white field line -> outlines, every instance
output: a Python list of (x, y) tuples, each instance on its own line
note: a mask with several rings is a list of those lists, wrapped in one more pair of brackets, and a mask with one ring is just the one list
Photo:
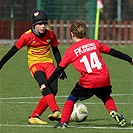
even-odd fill
[[(0, 98), (0, 100), (18, 100), (21, 99), (19, 100), (24, 99), (38, 99), (42, 97), (10, 97), (8, 98)], [(14, 102), (15, 101), (11, 102), (12, 101), (9, 102), (5, 101), (7, 102), (3, 101), (0, 101), (0, 103), (4, 103), (7, 104), (5, 103), (10, 104), (36, 104), (39, 102), (22, 102), (20, 101)], [(112, 96), (133, 96), (133, 94), (112, 94)], [(85, 104), (89, 104), (87, 105), (92, 104), (90, 105), (100, 104), (104, 104), (100, 102), (99, 103), (95, 102), (97, 103), (93, 102), (85, 102)], [(133, 104), (132, 102), (130, 103), (125, 102), (123, 103), (115, 103), (118, 104), (123, 104), (128, 105)], [(69, 96), (56, 96), (56, 98), (66, 98)], [(64, 102), (58, 102), (59, 106), (60, 105), (64, 104)]]
[[(37, 104), (39, 102), (0, 102), (0, 104)], [(101, 102), (102, 103), (98, 102), (100, 103), (95, 102), (97, 103), (93, 102), (84, 102), (84, 104), (89, 105), (93, 105), (104, 104)], [(125, 103), (127, 102), (123, 103), (118, 103), (116, 102), (117, 105), (133, 105), (133, 103)], [(57, 102), (58, 105), (63, 105), (65, 103), (63, 102)]]
[[(107, 129), (118, 130), (133, 130), (133, 127), (103, 127), (105, 126), (101, 127), (103, 126), (98, 127), (94, 126), (69, 126), (69, 128), (73, 128), (88, 129), (105, 129), (109, 130)], [(0, 124), (0, 127), (26, 127), (30, 128), (28, 127), (32, 128), (36, 128), (34, 127), (39, 128), (43, 128), (41, 127), (45, 128), (43, 127), (48, 128), (53, 128), (53, 126), (51, 125), (23, 125), (13, 124), (15, 125), (11, 124)]]
[[(4, 98), (0, 98), (0, 100), (5, 100), (8, 99), (6, 100), (10, 99), (13, 100), (18, 99), (16, 100), (21, 99), (37, 99), (42, 97), (40, 96), (41, 97), (37, 96), (35, 97), (12, 97)], [(133, 94), (111, 94), (111, 96), (133, 96)], [(69, 96), (56, 96), (56, 98), (67, 98)]]
[[(100, 126), (102, 127), (90, 126), (69, 126), (69, 128), (73, 128), (88, 129), (105, 129), (109, 130), (107, 129), (118, 130), (133, 130), (133, 127), (121, 127), (123, 128), (119, 127), (104, 127)], [(26, 125), (10, 124), (0, 124), (0, 127), (32, 127), (30, 128), (34, 127), (32, 128), (37, 127), (38, 129), (38, 127), (42, 128), (41, 127), (49, 128), (53, 128), (53, 126), (51, 125)], [(41, 98), (39, 97), (12, 97), (8, 98), (0, 98), (0, 100), (9, 100), (13, 99), (11, 100), (20, 99), (30, 99)], [(22, 104), (29, 104), (34, 103), (32, 104), (37, 104), (37, 102), (0, 102), (1, 103), (12, 103), (10, 104), (14, 103), (17, 104), (15, 103)], [(132, 96), (133, 94), (111, 94), (114, 96)], [(65, 98), (69, 96), (67, 96), (56, 96), (56, 98)], [(87, 103), (84, 104), (101, 104), (103, 103), (98, 103), (87, 102)], [(133, 103), (115, 103), (118, 104), (133, 104)], [(58, 104), (64, 104), (63, 102), (59, 102)]]

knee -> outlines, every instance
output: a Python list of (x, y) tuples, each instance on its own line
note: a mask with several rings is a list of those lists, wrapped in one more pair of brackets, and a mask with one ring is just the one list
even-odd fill
[(49, 87), (51, 91), (54, 95), (55, 96), (57, 94), (58, 90), (58, 85), (57, 80), (54, 80), (50, 85)]
[(55, 97), (56, 93), (57, 95), (58, 89), (54, 89), (56, 90), (52, 91), (52, 92)]
[(66, 99), (69, 100), (70, 100), (74, 102), (74, 103), (78, 101), (78, 99), (76, 97), (71, 94), (70, 94), (68, 98)]
[(42, 87), (44, 86), (40, 86), (43, 88), (40, 88), (41, 91), (43, 96), (45, 96), (49, 94), (53, 94), (55, 97), (56, 93), (57, 95), (58, 89), (55, 87), (53, 90), (50, 86), (45, 88)]

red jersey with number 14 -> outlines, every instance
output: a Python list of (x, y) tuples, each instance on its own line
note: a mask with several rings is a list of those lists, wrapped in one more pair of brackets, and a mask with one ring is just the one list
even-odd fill
[(80, 85), (86, 88), (98, 88), (111, 85), (110, 84), (110, 78), (108, 68), (104, 62), (104, 61), (102, 58), (101, 53), (103, 53), (108, 54), (111, 48), (95, 40), (87, 39), (88, 38), (83, 38), (83, 39), (73, 44), (67, 49), (59, 65), (60, 66), (64, 68), (66, 68), (71, 62), (74, 67), (81, 75), (81, 76), (79, 79), (79, 85)]

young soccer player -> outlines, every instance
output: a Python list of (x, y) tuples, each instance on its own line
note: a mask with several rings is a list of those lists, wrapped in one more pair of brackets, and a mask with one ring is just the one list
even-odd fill
[(93, 40), (86, 38), (86, 24), (84, 21), (80, 20), (74, 20), (71, 26), (71, 35), (74, 42), (66, 51), (59, 65), (55, 70), (48, 80), (40, 89), (42, 91), (48, 87), (52, 81), (56, 79), (58, 75), (60, 75), (69, 64), (72, 64), (73, 66), (81, 75), (78, 81), (68, 97), (64, 105), (60, 122), (54, 127), (57, 128), (67, 128), (69, 122), (70, 116), (73, 110), (74, 104), (76, 102), (79, 100), (83, 100), (88, 99), (95, 95), (97, 97), (102, 101), (108, 112), (118, 123), (121, 127), (126, 125), (126, 121), (124, 117), (120, 114), (118, 113), (116, 105), (113, 99), (110, 95), (112, 86), (110, 84), (110, 77), (108, 68), (104, 62), (103, 57), (102, 59), (101, 53), (104, 53), (118, 58), (126, 61), (133, 65), (133, 59), (129, 56), (128, 55), (109, 47), (102, 43), (96, 40)]
[[(41, 10), (37, 10), (33, 13), (32, 18), (32, 28), (21, 35), (21, 36), (18, 40), (5, 56), (1, 59), (0, 64), (0, 70), (6, 62), (18, 51), (22, 48), (22, 47), (27, 46), (28, 64), (31, 73), (37, 82), (39, 86), (39, 88), (43, 85), (50, 76), (55, 69), (55, 66), (53, 60), (51, 51), (52, 51), (54, 56), (58, 66), (62, 58), (61, 57), (60, 52), (58, 48), (58, 42), (56, 36), (52, 30), (47, 29), (48, 21), (48, 17), (46, 13)], [(38, 117), (49, 107), (53, 113), (47, 117), (51, 120), (60, 120), (61, 115), (60, 110), (60, 109), (57, 104), (54, 96), (55, 96), (58, 90), (57, 81), (57, 77), (49, 86), (49, 87), (42, 91), (42, 97), (39, 101), (36, 107), (33, 111), (28, 120), (29, 124), (47, 124), (47, 122), (43, 121)], [(67, 78), (67, 77), (64, 70), (60, 76), (60, 80), (61, 79)]]

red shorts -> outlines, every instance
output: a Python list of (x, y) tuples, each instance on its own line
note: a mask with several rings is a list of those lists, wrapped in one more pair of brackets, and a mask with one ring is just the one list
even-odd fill
[(34, 64), (30, 67), (30, 71), (33, 76), (37, 71), (43, 71), (45, 73), (47, 80), (49, 78), (55, 69), (55, 67), (53, 63), (45, 62), (47, 63), (38, 63)]

